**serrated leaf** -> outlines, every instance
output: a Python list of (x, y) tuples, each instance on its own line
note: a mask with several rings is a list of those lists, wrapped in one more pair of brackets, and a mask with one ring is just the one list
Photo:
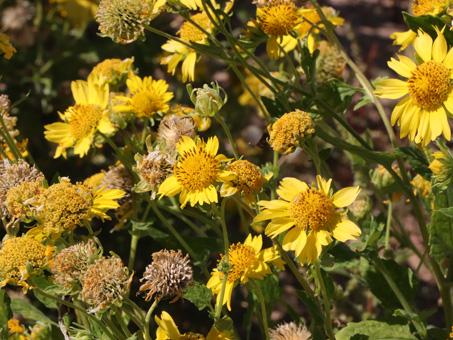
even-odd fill
[(429, 163), (421, 151), (415, 147), (405, 147), (395, 148), (395, 153), (405, 159), (413, 168), (416, 173), (420, 175), (425, 179), (429, 181), (431, 180), (432, 172), (429, 168)]
[[(383, 275), (379, 272), (366, 260), (362, 257), (361, 262), (361, 267), (362, 275), (365, 279), (372, 293), (381, 301), (383, 306), (391, 310), (401, 309), (402, 307), (396, 296), (393, 292)], [(382, 263), (399, 288), (401, 292), (408, 301), (413, 301), (418, 290), (418, 280), (410, 268), (407, 268), (400, 265), (393, 260), (388, 260), (380, 259)]]
[(453, 205), (453, 195), (452, 190), (449, 186), (446, 190), (440, 192), (438, 188), (433, 188), (433, 192), (435, 196), (434, 201), (434, 206), (436, 209), (432, 212), (430, 231), (430, 238), (429, 243), (431, 247), (430, 250), (430, 255), (438, 262), (443, 261), (445, 258), (453, 256), (453, 230), (451, 227), (453, 223), (453, 219), (451, 215), (451, 208)]
[(183, 297), (191, 302), (200, 310), (202, 310), (211, 304), (212, 296), (212, 291), (204, 285), (202, 284), (196, 284), (193, 286), (189, 287)]
[(391, 323), (373, 320), (368, 320), (356, 323), (352, 322), (338, 332), (335, 336), (337, 340), (354, 340), (358, 339), (375, 340), (415, 340), (418, 338), (413, 335), (407, 322), (396, 323)]
[(8, 339), (9, 334), (8, 321), (10, 319), (13, 317), (13, 313), (10, 306), (10, 298), (7, 293), (4, 289), (0, 289), (0, 334), (2, 339)]
[[(433, 39), (437, 38), (437, 33), (433, 26), (437, 26), (440, 31), (447, 23), (443, 22), (439, 17), (431, 15), (425, 15), (415, 16), (403, 11), (403, 16), (405, 21), (408, 26), (412, 31), (416, 32), (420, 29), (429, 34)], [(449, 46), (453, 40), (453, 32), (448, 29), (444, 30), (444, 35), (446, 39)]]
[(301, 65), (304, 71), (306, 78), (306, 80), (307, 84), (311, 84), (315, 82), (316, 62), (316, 60), (319, 55), (320, 51), (316, 50), (311, 54), (306, 44), (304, 44), (302, 48), (301, 59), (300, 65)]
[(22, 299), (18, 298), (11, 298), (11, 307), (12, 311), (16, 313), (21, 314), (24, 318), (32, 320), (39, 321), (57, 326), (59, 326), (50, 319), (42, 312), (34, 306)]
[(324, 321), (324, 317), (323, 313), (318, 305), (314, 300), (313, 297), (306, 292), (298, 289), (297, 294), (302, 302), (307, 308), (315, 324), (319, 325), (323, 325)]

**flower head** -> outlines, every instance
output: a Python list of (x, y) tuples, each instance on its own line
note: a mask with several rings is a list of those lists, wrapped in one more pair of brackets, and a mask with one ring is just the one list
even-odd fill
[(25, 330), (24, 327), (21, 326), (19, 320), (17, 319), (11, 319), (9, 320), (8, 321), (8, 325), (9, 333), (14, 333), (23, 334)]
[(106, 59), (96, 65), (93, 69), (91, 73), (99, 77), (101, 80), (110, 85), (116, 85), (124, 82), (128, 76), (133, 76), (132, 68), (132, 64), (134, 61), (134, 57), (122, 60), (114, 58), (115, 59)]
[(158, 194), (162, 196), (173, 196), (180, 193), (179, 200), (183, 209), (189, 201), (191, 206), (205, 203), (218, 202), (217, 192), (215, 186), (215, 182), (223, 182), (235, 176), (230, 172), (224, 171), (221, 167), (223, 161), (230, 160), (221, 154), (217, 155), (219, 144), (217, 137), (212, 137), (208, 139), (207, 143), (198, 139), (196, 143), (189, 137), (183, 136), (181, 140), (176, 146), (180, 156), (174, 170), (174, 174), (166, 179), (159, 188)]
[(163, 80), (154, 80), (151, 76), (142, 78), (132, 75), (127, 81), (127, 86), (131, 93), (131, 97), (117, 96), (116, 99), (124, 100), (125, 104), (119, 104), (114, 107), (115, 110), (122, 112), (134, 112), (137, 117), (146, 117), (150, 118), (159, 112), (165, 113), (169, 108), (168, 102), (173, 98), (173, 92), (167, 92), (168, 84)]
[(99, 24), (99, 29), (104, 36), (108, 36), (114, 41), (123, 44), (130, 43), (138, 39), (144, 40), (145, 38), (144, 33), (145, 27), (157, 14), (153, 12), (153, 8), (150, 2), (146, 0), (102, 0), (99, 4), (99, 10), (95, 16), (96, 20)]
[(436, 139), (442, 133), (448, 141), (451, 137), (451, 132), (448, 122), (446, 109), (453, 112), (453, 93), (451, 83), (453, 64), (453, 49), (448, 49), (447, 43), (442, 33), (436, 27), (437, 37), (434, 42), (428, 34), (420, 30), (413, 46), (423, 62), (419, 65), (415, 64), (412, 60), (404, 56), (399, 56), (399, 61), (393, 58), (387, 65), (402, 76), (408, 78), (407, 82), (395, 79), (388, 79), (375, 84), (379, 87), (375, 92), (379, 97), (392, 99), (396, 99), (405, 96), (396, 106), (392, 113), (391, 121), (392, 125), (398, 124), (401, 128), (401, 139), (408, 135), (410, 140), (425, 146), (431, 141)]
[(154, 296), (159, 299), (166, 296), (176, 298), (172, 301), (176, 301), (184, 292), (187, 287), (193, 284), (192, 269), (189, 263), (190, 261), (188, 253), (184, 258), (182, 255), (181, 251), (176, 252), (173, 250), (169, 251), (165, 249), (152, 254), (153, 261), (146, 269), (142, 279), (140, 281), (145, 283), (140, 286), (139, 292), (148, 291), (145, 300), (148, 301)]
[[(284, 261), (280, 260), (280, 255), (276, 246), (262, 250), (263, 241), (261, 235), (255, 236), (253, 238), (251, 234), (247, 237), (244, 243), (237, 243), (230, 246), (228, 253), (229, 264), (231, 268), (228, 273), (226, 286), (222, 304), (227, 303), (227, 308), (231, 311), (231, 297), (233, 288), (237, 286), (238, 283), (245, 284), (251, 279), (257, 279), (261, 280), (267, 275), (272, 273), (269, 263), (275, 265), (282, 270), (284, 270)], [(207, 285), (217, 296), (217, 304), (219, 301), (224, 273), (215, 268), (212, 273)], [(222, 259), (226, 259), (224, 255), (221, 255)]]
[(317, 189), (314, 187), (310, 188), (307, 184), (294, 178), (285, 178), (280, 182), (280, 186), (277, 192), (281, 199), (269, 201), (259, 201), (257, 204), (265, 208), (254, 218), (255, 222), (273, 219), (266, 227), (265, 234), (273, 238), (287, 231), (282, 243), (283, 249), (287, 251), (293, 250), (301, 263), (313, 263), (317, 260), (321, 253), (323, 245), (329, 245), (332, 241), (332, 236), (342, 242), (353, 239), (361, 234), (360, 229), (343, 214), (338, 208), (343, 208), (351, 204), (356, 198), (361, 190), (357, 187), (348, 187), (340, 190), (332, 195), (330, 187), (332, 180), (326, 181), (318, 175), (317, 180)]
[(52, 256), (54, 248), (53, 246), (46, 247), (36, 240), (28, 237), (17, 237), (8, 239), (2, 243), (0, 250), (0, 278), (2, 281), (0, 287), (2, 287), (9, 283), (22, 286), (25, 292), (32, 288), (26, 281), (29, 277), (30, 273), (28, 273), (26, 267), (27, 263), (37, 272), (41, 271), (46, 265)]
[(81, 242), (64, 249), (63, 249), (56, 254), (50, 266), (52, 273), (53, 282), (59, 286), (66, 289), (70, 289), (80, 284), (87, 269), (93, 263), (100, 257), (100, 253), (94, 241), (91, 239), (86, 242)]
[(7, 206), (7, 195), (9, 190), (14, 187), (19, 186), (27, 182), (32, 182), (43, 183), (44, 175), (40, 172), (33, 166), (31, 166), (23, 160), (19, 159), (17, 163), (11, 163), (7, 160), (0, 160), (0, 209), (3, 215), (7, 215), (9, 214)]
[(228, 165), (227, 170), (232, 172), (237, 175), (234, 179), (224, 182), (220, 190), (221, 196), (226, 197), (238, 193), (242, 196), (245, 202), (250, 205), (251, 203), (255, 201), (254, 195), (260, 191), (262, 187), (272, 176), (272, 174), (270, 174), (264, 178), (259, 170), (259, 168), (250, 162), (245, 160), (239, 160), (233, 162)]
[(414, 188), (414, 193), (417, 194), (417, 193), (426, 198), (430, 197), (432, 192), (431, 187), (431, 182), (423, 178), (421, 175), (417, 174), (413, 179), (411, 182)]
[(107, 83), (99, 84), (97, 76), (91, 74), (86, 81), (79, 80), (71, 83), (71, 89), (76, 103), (67, 109), (64, 114), (58, 113), (65, 122), (57, 122), (46, 126), (45, 136), (47, 140), (59, 144), (54, 157), (57, 158), (62, 155), (66, 158), (66, 149), (70, 147), (74, 147), (74, 153), (82, 157), (87, 154), (94, 139), (95, 133), (98, 131), (102, 133), (111, 133), (115, 130), (108, 117), (109, 112), (107, 108), (109, 96), (109, 87)]
[(416, 16), (425, 15), (427, 14), (432, 15), (436, 15), (442, 12), (449, 3), (449, 0), (414, 0), (412, 5), (413, 14)]
[(17, 52), (15, 48), (12, 45), (9, 40), (9, 38), (6, 34), (2, 33), (0, 33), (0, 53), (1, 53), (5, 54), (2, 56), (6, 59), (10, 59), (11, 58), (13, 54)]
[(275, 329), (270, 329), (270, 340), (308, 340), (312, 337), (310, 333), (304, 325), (301, 324), (297, 325), (294, 321), (289, 323), (285, 323), (280, 325)]
[(181, 334), (172, 318), (168, 313), (164, 311), (159, 318), (156, 314), (155, 319), (158, 326), (159, 326), (156, 332), (156, 340), (168, 340), (166, 339), (175, 340), (233, 340), (235, 339), (232, 331), (221, 331), (214, 327), (210, 331), (206, 337), (202, 334), (189, 332), (187, 333)]
[(153, 200), (161, 184), (173, 173), (174, 165), (176, 164), (176, 160), (167, 153), (157, 150), (151, 152), (144, 157), (140, 155), (135, 157), (137, 162), (136, 166), (133, 169), (139, 176), (141, 180), (136, 186), (135, 191), (140, 192), (151, 190), (152, 192), (151, 197)]
[(323, 82), (329, 80), (333, 78), (340, 79), (342, 78), (342, 73), (346, 66), (346, 62), (336, 49), (328, 41), (323, 40), (315, 43), (315, 48), (320, 50), (319, 56), (316, 61), (316, 66), (317, 70), (316, 75), (318, 82)]
[(161, 143), (165, 143), (167, 149), (170, 153), (176, 150), (177, 143), (181, 140), (182, 136), (186, 136), (193, 139), (196, 135), (195, 128), (196, 125), (193, 118), (189, 116), (167, 115), (162, 120), (159, 125), (158, 136), (157, 140)]
[(124, 296), (129, 288), (133, 276), (130, 274), (128, 269), (119, 258), (103, 258), (95, 261), (95, 263), (89, 266), (85, 272), (82, 283), (81, 299), (85, 302), (93, 307), (89, 312), (92, 313), (109, 308), (112, 305), (121, 305)]
[(25, 182), (20, 185), (12, 188), (7, 192), (6, 204), (9, 214), (15, 218), (25, 221), (31, 220), (33, 216), (36, 213), (32, 203), (35, 202), (39, 199), (40, 194), (45, 190), (41, 182)]
[(133, 188), (135, 183), (135, 179), (134, 178), (127, 168), (120, 164), (111, 167), (104, 175), (102, 179), (100, 187), (104, 187), (108, 190), (119, 190), (124, 192), (124, 195), (120, 199), (116, 200), (120, 206), (124, 205), (132, 201), (134, 192)]
[(296, 109), (296, 111), (285, 114), (274, 123), (268, 126), (270, 136), (269, 139), (269, 143), (274, 150), (279, 152), (286, 153), (292, 152), (295, 147), (299, 146), (299, 138), (309, 138), (315, 132), (313, 122), (309, 113)]

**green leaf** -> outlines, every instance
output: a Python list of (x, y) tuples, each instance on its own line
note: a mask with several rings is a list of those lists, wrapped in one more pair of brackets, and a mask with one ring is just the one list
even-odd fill
[(453, 224), (452, 208), (453, 204), (453, 190), (449, 187), (443, 191), (438, 191), (440, 190), (434, 186), (433, 191), (435, 196), (434, 201), (434, 207), (437, 209), (432, 212), (430, 231), (430, 238), (429, 243), (431, 247), (430, 250), (430, 255), (438, 262), (442, 262), (445, 258), (453, 256), (453, 230), (451, 227)]
[(12, 318), (13, 317), (13, 313), (10, 306), (10, 302), (11, 302), (10, 298), (7, 293), (4, 289), (0, 289), (0, 334), (2, 339), (7, 339), (9, 335), (8, 320)]
[(315, 74), (316, 70), (316, 60), (319, 55), (320, 51), (316, 50), (311, 54), (306, 44), (304, 44), (302, 48), (302, 52), (300, 65), (301, 65), (304, 71), (306, 78), (307, 85), (308, 84), (312, 84), (312, 83), (316, 82)]
[[(383, 306), (391, 310), (401, 309), (402, 307), (396, 296), (391, 289), (383, 275), (379, 272), (366, 260), (362, 257), (361, 262), (361, 267), (362, 275), (366, 281), (372, 293), (381, 301)], [(400, 265), (393, 260), (385, 260), (381, 259), (381, 261), (389, 273), (404, 296), (409, 301), (413, 301), (418, 290), (418, 280), (410, 268), (407, 268)]]
[(22, 299), (18, 298), (11, 298), (11, 307), (12, 311), (16, 313), (21, 314), (24, 318), (36, 321), (40, 321), (45, 323), (52, 324), (58, 327), (58, 325), (50, 319), (42, 312), (38, 309), (29, 303)]
[(211, 289), (207, 288), (205, 285), (201, 284), (196, 284), (193, 286), (189, 287), (183, 297), (191, 302), (200, 310), (202, 310), (208, 306), (211, 305), (212, 293)]
[[(431, 15), (426, 15), (414, 16), (406, 12), (403, 12), (403, 16), (405, 21), (408, 26), (412, 31), (416, 32), (420, 29), (429, 34), (433, 39), (437, 38), (437, 34), (433, 26), (438, 27), (440, 31), (441, 29), (448, 24), (443, 21), (439, 17)], [(444, 32), (444, 35), (446, 39), (448, 44), (451, 45), (453, 40), (453, 32), (447, 28)]]
[[(322, 101), (329, 106), (336, 112), (340, 112), (342, 113), (347, 110), (350, 106), (352, 101), (353, 96), (357, 93), (365, 93), (363, 89), (354, 87), (347, 84), (337, 79), (332, 79), (326, 82), (325, 82), (317, 89), (318, 93), (318, 99)], [(322, 108), (319, 109), (322, 111)]]
[(371, 97), (367, 94), (360, 99), (354, 107), (353, 110), (355, 111), (362, 107), (371, 103), (372, 103), (372, 101)]
[(145, 236), (149, 236), (154, 239), (161, 239), (165, 238), (169, 236), (167, 233), (163, 232), (152, 226), (155, 222), (153, 220), (145, 222), (131, 220), (132, 225), (132, 229), (131, 234), (135, 234), (141, 237)]
[(334, 256), (334, 262), (333, 266), (324, 269), (328, 270), (328, 271), (336, 269), (339, 267), (350, 268), (355, 267), (359, 262), (359, 255), (354, 252), (345, 244), (341, 242), (339, 242), (332, 248), (327, 252)]
[(429, 181), (431, 180), (432, 172), (429, 168), (429, 163), (426, 158), (420, 150), (415, 147), (411, 146), (409, 147), (405, 147), (395, 148), (395, 153), (405, 159), (413, 168), (416, 173), (420, 175), (425, 179)]
[(278, 100), (274, 100), (264, 96), (261, 96), (261, 100), (269, 113), (272, 117), (280, 117), (284, 114), (287, 113), (284, 107)]
[(323, 269), (321, 267), (321, 273), (324, 283), (326, 290), (327, 295), (330, 300), (333, 298), (335, 291), (335, 287), (332, 279), (328, 273)]
[(335, 336), (337, 340), (403, 340), (417, 340), (417, 338), (412, 334), (409, 326), (406, 321), (396, 322), (391, 323), (373, 320), (368, 320), (356, 323), (351, 322), (344, 328), (339, 331)]
[[(34, 283), (37, 287), (46, 292), (55, 295), (55, 294), (60, 295), (65, 294), (65, 291), (60, 287), (56, 285), (49, 281), (46, 277), (42, 276), (39, 276), (34, 279)], [(47, 307), (47, 308), (58, 309), (58, 305), (56, 301), (35, 293), (35, 297)]]
[(324, 321), (324, 317), (323, 313), (320, 308), (311, 295), (310, 295), (306, 292), (298, 289), (297, 294), (302, 302), (307, 308), (315, 323), (315, 324), (319, 325), (323, 325)]

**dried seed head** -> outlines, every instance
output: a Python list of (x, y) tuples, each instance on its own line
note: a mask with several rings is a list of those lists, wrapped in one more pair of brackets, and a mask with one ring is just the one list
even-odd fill
[(160, 123), (159, 127), (158, 138), (159, 142), (165, 142), (167, 148), (170, 153), (176, 150), (176, 145), (183, 136), (187, 136), (193, 139), (196, 135), (195, 128), (196, 125), (192, 117), (188, 116), (184, 116), (180, 117), (176, 115), (169, 115), (164, 117)]
[(121, 259), (112, 257), (113, 258), (104, 258), (96, 260), (94, 264), (90, 265), (83, 276), (81, 296), (82, 300), (93, 307), (89, 312), (92, 313), (107, 308), (112, 305), (121, 305), (123, 298), (129, 287), (132, 278), (127, 267), (125, 267)]
[(3, 94), (1, 95), (0, 96), (0, 108), (4, 110), (6, 110), (11, 106), (11, 102), (8, 96), (9, 95)]
[(20, 185), (25, 182), (37, 182), (41, 183), (44, 179), (44, 175), (35, 168), (34, 166), (30, 167), (28, 163), (20, 159), (16, 164), (10, 164), (8, 160), (0, 160), (0, 212), (5, 216), (9, 215), (6, 203), (7, 199), (7, 195), (8, 191), (12, 188)]
[(99, 10), (95, 16), (96, 20), (99, 24), (99, 29), (103, 35), (108, 36), (114, 41), (123, 44), (129, 43), (139, 39), (144, 39), (144, 30), (153, 17), (152, 10), (147, 0), (102, 0), (99, 4)]
[(142, 279), (140, 281), (146, 282), (140, 287), (139, 292), (148, 291), (145, 300), (148, 301), (152, 298), (155, 293), (156, 298), (161, 298), (165, 296), (170, 297), (175, 297), (175, 301), (181, 296), (186, 288), (193, 284), (192, 269), (189, 263), (190, 261), (188, 253), (185, 257), (183, 257), (180, 249), (177, 253), (173, 250), (169, 251), (165, 249), (158, 252), (152, 253), (153, 261), (146, 269)]
[(137, 164), (134, 169), (138, 174), (140, 178), (147, 188), (152, 191), (153, 200), (162, 182), (173, 173), (174, 165), (176, 164), (176, 160), (167, 153), (159, 151), (152, 151), (141, 160), (137, 160)]
[(122, 205), (130, 201), (134, 192), (133, 189), (135, 182), (133, 177), (129, 171), (122, 165), (115, 165), (108, 170), (104, 175), (101, 186), (105, 186), (109, 189), (118, 189), (124, 191), (125, 195), (121, 199), (117, 200), (118, 204)]
[(82, 242), (61, 250), (54, 258), (51, 268), (54, 283), (63, 288), (71, 288), (77, 286), (83, 279), (83, 277), (89, 265), (93, 264), (100, 256), (100, 252), (97, 247), (94, 241), (91, 239), (87, 242)]
[(308, 331), (306, 327), (300, 324), (298, 325), (293, 322), (289, 322), (291, 323), (286, 323), (279, 326), (275, 329), (270, 329), (270, 340), (308, 340), (311, 336), (310, 332)]

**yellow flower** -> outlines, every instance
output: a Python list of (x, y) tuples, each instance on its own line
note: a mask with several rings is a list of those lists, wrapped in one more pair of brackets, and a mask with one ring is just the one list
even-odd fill
[(390, 38), (394, 40), (392, 45), (401, 45), (400, 51), (404, 50), (406, 47), (413, 43), (417, 35), (414, 31), (410, 30), (403, 32), (394, 32), (394, 33), (390, 35)]
[(438, 36), (434, 42), (428, 34), (420, 30), (414, 42), (414, 48), (423, 62), (417, 66), (410, 58), (403, 56), (399, 56), (399, 61), (393, 58), (388, 63), (389, 67), (402, 76), (409, 78), (406, 82), (395, 79), (389, 79), (375, 83), (379, 87), (375, 92), (379, 97), (393, 99), (409, 95), (401, 100), (393, 110), (391, 120), (392, 126), (397, 122), (401, 129), (401, 139), (408, 135), (410, 140), (425, 146), (431, 141), (436, 139), (442, 133), (448, 141), (451, 137), (451, 132), (447, 118), (447, 110), (453, 113), (453, 94), (450, 82), (453, 77), (453, 49), (448, 49), (447, 43), (442, 33), (436, 28)]
[(98, 10), (98, 1), (94, 0), (51, 0), (50, 3), (59, 3), (59, 11), (62, 16), (69, 18), (73, 22), (76, 27), (80, 26), (86, 22), (94, 19), (94, 16)]
[(99, 80), (94, 74), (90, 74), (87, 81), (78, 80), (71, 83), (71, 88), (76, 104), (67, 109), (64, 114), (59, 113), (60, 117), (65, 122), (59, 122), (44, 126), (46, 127), (45, 135), (46, 139), (59, 144), (54, 157), (57, 158), (62, 155), (66, 158), (66, 149), (74, 146), (74, 153), (82, 157), (87, 154), (94, 139), (96, 132), (107, 133), (111, 133), (115, 130), (108, 117), (109, 112), (107, 108), (109, 96), (109, 88), (108, 84), (98, 84)]
[(0, 33), (0, 53), (4, 53), (4, 57), (5, 59), (9, 59), (11, 58), (13, 54), (17, 52), (15, 48), (12, 45), (9, 40), (9, 38), (6, 34), (2, 33)]
[(255, 222), (273, 219), (267, 226), (265, 231), (266, 235), (274, 238), (288, 230), (283, 240), (283, 249), (287, 251), (293, 250), (298, 257), (301, 264), (315, 262), (321, 253), (323, 245), (329, 245), (332, 241), (332, 236), (342, 242), (353, 239), (361, 234), (360, 229), (344, 215), (343, 211), (338, 211), (337, 208), (343, 208), (351, 204), (356, 198), (361, 190), (357, 187), (348, 187), (340, 190), (332, 195), (330, 187), (332, 180), (326, 181), (318, 175), (317, 180), (318, 189), (313, 187), (309, 188), (307, 184), (294, 178), (284, 178), (280, 183), (280, 187), (277, 191), (281, 199), (269, 201), (261, 201), (257, 203), (265, 209), (254, 218)]
[(264, 178), (259, 170), (259, 168), (250, 162), (245, 160), (238, 160), (228, 165), (227, 170), (233, 172), (236, 176), (232, 179), (224, 182), (220, 190), (221, 196), (225, 197), (233, 195), (237, 193), (241, 195), (244, 201), (249, 205), (256, 202), (254, 196), (256, 194), (260, 191), (263, 185), (272, 177), (272, 173), (269, 174)]
[(291, 32), (295, 30), (300, 21), (300, 15), (302, 12), (292, 1), (278, 0), (271, 0), (263, 7), (257, 8), (257, 26), (266, 34), (270, 36), (267, 42), (266, 49), (268, 54), (271, 59), (278, 59), (282, 54), (280, 50), (281, 45), (287, 52), (295, 48), (298, 40), (291, 36)]
[(12, 283), (23, 287), (24, 294), (29, 289), (34, 288), (25, 281), (29, 278), (29, 274), (26, 269), (27, 262), (34, 270), (38, 271), (44, 268), (53, 254), (55, 248), (51, 246), (46, 247), (36, 240), (28, 237), (17, 237), (8, 239), (2, 243), (0, 251), (0, 278), (3, 282), (0, 282), (0, 287), (2, 287), (9, 283)]
[(99, 77), (102, 81), (110, 84), (114, 84), (121, 83), (125, 77), (129, 77), (133, 75), (132, 69), (132, 65), (134, 61), (134, 57), (130, 58), (127, 58), (123, 60), (114, 58), (115, 59), (106, 59), (98, 64), (93, 68), (92, 73)]
[(222, 170), (221, 166), (222, 162), (231, 160), (222, 154), (217, 155), (219, 144), (217, 137), (212, 137), (208, 139), (207, 143), (198, 139), (196, 144), (190, 137), (183, 136), (176, 146), (180, 157), (174, 169), (174, 175), (169, 177), (160, 185), (158, 194), (162, 196), (174, 196), (180, 192), (179, 201), (183, 209), (189, 201), (192, 207), (196, 204), (218, 202), (218, 197), (214, 182), (223, 182), (234, 177), (233, 173)]
[(115, 105), (114, 110), (121, 112), (134, 112), (137, 117), (146, 117), (150, 118), (154, 115), (159, 112), (165, 113), (169, 108), (168, 102), (173, 98), (173, 92), (167, 92), (168, 84), (163, 80), (154, 80), (151, 76), (142, 78), (132, 75), (127, 81), (127, 86), (131, 93), (131, 97), (119, 96), (115, 98), (125, 102), (125, 104)]
[[(203, 8), (202, 1), (203, 0), (179, 0), (180, 3), (185, 6), (191, 9), (192, 10)], [(167, 2), (167, 0), (152, 0), (154, 8), (155, 11), (160, 10), (164, 8)]]
[[(183, 82), (189, 81), (190, 82), (194, 81), (195, 65), (197, 61), (197, 54), (195, 50), (174, 40), (168, 40), (162, 47), (163, 50), (172, 54), (161, 59), (161, 65), (168, 65), (168, 72), (174, 75), (177, 66), (182, 60), (182, 70)], [(193, 42), (199, 44), (203, 44), (207, 45), (208, 41), (207, 37), (204, 33), (191, 23), (186, 21), (182, 25), (177, 34), (181, 37), (179, 38), (187, 43)], [(190, 16), (191, 19), (207, 32), (212, 33), (214, 26), (205, 12), (201, 12)]]
[[(231, 310), (231, 297), (233, 288), (237, 286), (238, 283), (245, 284), (251, 279), (257, 279), (262, 280), (266, 275), (273, 273), (269, 265), (272, 264), (284, 271), (284, 261), (280, 259), (280, 255), (276, 246), (262, 250), (263, 241), (262, 240), (262, 235), (254, 236), (254, 238), (250, 233), (244, 243), (231, 244), (228, 252), (229, 260), (229, 265), (232, 266), (228, 274), (222, 305), (226, 303), (228, 310)], [(224, 274), (215, 268), (212, 272), (207, 285), (217, 296), (217, 303), (219, 303), (221, 290)], [(226, 259), (224, 255), (221, 255), (222, 259)]]
[(11, 319), (9, 321), (8, 319), (8, 324), (9, 332), (12, 333), (16, 333), (23, 334), (25, 330), (20, 324), (18, 319)]
[(166, 339), (175, 340), (233, 340), (235, 339), (232, 331), (221, 331), (214, 327), (212, 327), (210, 331), (206, 337), (204, 335), (197, 333), (192, 333), (190, 332), (182, 334), (179, 331), (173, 319), (166, 311), (162, 312), (160, 319), (156, 314), (155, 319), (158, 326), (159, 326), (156, 332), (156, 340), (168, 340)]

